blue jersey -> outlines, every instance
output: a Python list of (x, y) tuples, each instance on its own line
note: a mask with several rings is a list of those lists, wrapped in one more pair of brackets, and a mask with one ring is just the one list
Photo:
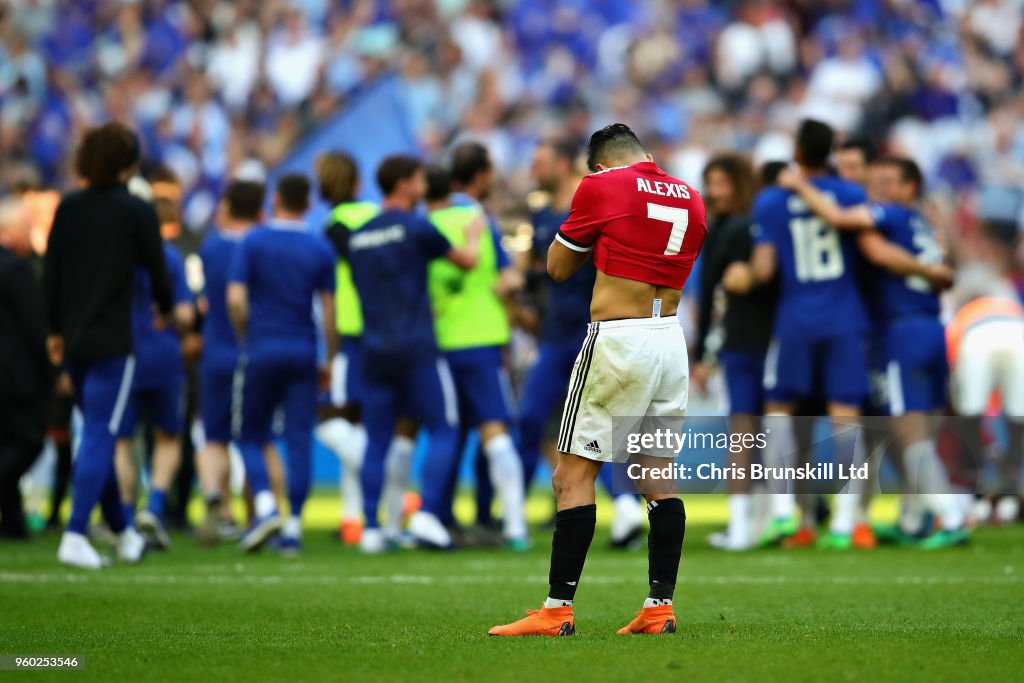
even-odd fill
[(322, 235), (310, 233), (302, 222), (271, 221), (266, 226), (253, 229), (239, 244), (231, 265), (229, 281), (243, 283), (248, 287), (249, 315), (246, 343), (248, 351), (269, 346), (316, 352), (317, 335), (313, 312), (313, 296), (320, 292), (333, 293), (335, 285), (335, 255), (330, 245)]
[[(136, 361), (133, 383), (135, 387), (148, 388), (159, 387), (171, 382), (178, 382), (183, 371), (183, 364), (180, 341), (172, 326), (158, 331), (154, 325), (153, 309), (154, 305), (151, 281), (146, 269), (137, 268), (135, 272), (132, 312), (133, 336), (133, 351)], [(192, 301), (191, 293), (187, 285), (183, 259), (177, 249), (165, 242), (163, 247), (175, 305)]]
[[(907, 250), (920, 261), (928, 263), (939, 263), (942, 258), (942, 253), (931, 228), (916, 209), (895, 204), (872, 204), (870, 208), (878, 231), (889, 241)], [(937, 317), (940, 311), (939, 297), (927, 280), (919, 276), (898, 276), (882, 269), (878, 275), (877, 306), (887, 324), (902, 318), (918, 316)]]
[(427, 283), (428, 264), (431, 260), (443, 256), (452, 248), (450, 242), (424, 217), (412, 213), (390, 209), (383, 212), (355, 231), (346, 233), (336, 245), (350, 264), (354, 283), (362, 305), (364, 320), (362, 343), (364, 366), (368, 371), (381, 364), (414, 362), (438, 355)]
[(212, 367), (234, 368), (237, 363), (238, 345), (227, 309), (226, 292), (229, 272), (235, 253), (243, 238), (243, 234), (224, 231), (213, 231), (204, 242), (199, 251), (204, 271), (204, 294), (208, 303), (208, 309), (203, 324), (203, 363)]
[[(856, 275), (860, 257), (852, 236), (842, 234), (813, 213), (798, 195), (782, 188), (772, 187), (762, 191), (756, 198), (753, 210), (755, 242), (775, 245), (780, 282), (780, 294), (774, 327), (776, 337), (802, 337), (823, 338), (865, 333), (867, 319)], [(813, 184), (845, 208), (865, 202), (865, 192), (858, 186), (831, 176), (813, 178)]]
[[(584, 336), (590, 320), (590, 306), (597, 272), (592, 258), (588, 257), (581, 268), (566, 280), (558, 283), (548, 280), (546, 286), (545, 309), (540, 338), (545, 341), (565, 341), (575, 343)], [(532, 217), (534, 231), (533, 248), (536, 257), (542, 262), (546, 261), (547, 251), (561, 226), (568, 217), (568, 212), (557, 212), (548, 206), (534, 213)]]

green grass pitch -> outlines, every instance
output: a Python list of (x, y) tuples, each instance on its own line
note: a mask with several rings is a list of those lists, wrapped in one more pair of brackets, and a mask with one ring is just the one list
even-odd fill
[[(2, 672), (0, 678), (93, 681), (149, 680), (186, 681), (670, 681), (1007, 681), (1024, 679), (1024, 528), (981, 529), (969, 547), (929, 552), (894, 549), (840, 553), (774, 550), (732, 555), (708, 548), (705, 537), (725, 520), (724, 497), (696, 496), (687, 500), (689, 525), (675, 601), (680, 632), (665, 637), (615, 636), (615, 630), (630, 620), (646, 594), (646, 553), (608, 550), (606, 516), (602, 518), (576, 600), (577, 635), (572, 638), (497, 639), (485, 636), (490, 625), (516, 619), (545, 596), (549, 531), (534, 529), (535, 549), (522, 555), (501, 551), (407, 552), (367, 558), (329, 538), (337, 499), (322, 495), (312, 501), (304, 555), (289, 561), (270, 553), (243, 557), (232, 545), (206, 551), (179, 535), (171, 552), (149, 556), (142, 565), (90, 572), (65, 569), (55, 564), (56, 535), (22, 545), (0, 544), (0, 654), (84, 654), (87, 668), (78, 672)], [(534, 496), (531, 518), (540, 522), (550, 509), (546, 498)], [(892, 499), (879, 502), (880, 517), (893, 511)]]

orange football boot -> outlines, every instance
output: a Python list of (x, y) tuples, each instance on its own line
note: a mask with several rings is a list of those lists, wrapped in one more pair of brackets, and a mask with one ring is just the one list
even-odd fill
[(351, 518), (343, 520), (339, 527), (339, 536), (343, 543), (347, 545), (355, 545), (359, 544), (363, 527), (362, 520)]
[(618, 635), (639, 634), (670, 634), (676, 632), (676, 620), (671, 604), (646, 607), (638, 612), (636, 617), (626, 626), (617, 631)]
[(781, 546), (788, 549), (814, 546), (817, 537), (815, 532), (810, 527), (802, 526), (790, 537), (783, 539)]
[(421, 509), (422, 505), (421, 495), (414, 491), (406, 491), (403, 496), (403, 508), (402, 512), (403, 518), (403, 525), (408, 523), (409, 519), (413, 514)]
[(549, 608), (543, 606), (538, 610), (528, 610), (526, 617), (510, 624), (495, 626), (488, 631), (488, 635), (497, 636), (569, 636), (574, 635), (575, 631), (572, 606)]
[(854, 529), (852, 536), (852, 542), (854, 547), (864, 549), (871, 549), (877, 547), (878, 543), (877, 539), (870, 525), (863, 523), (859, 523)]

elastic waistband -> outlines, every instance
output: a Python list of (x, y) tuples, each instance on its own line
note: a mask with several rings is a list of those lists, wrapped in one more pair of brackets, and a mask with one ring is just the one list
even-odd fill
[(654, 329), (672, 327), (678, 327), (679, 325), (676, 314), (671, 316), (636, 318), (616, 319), (610, 320), (596, 321), (589, 323), (589, 329), (593, 329), (596, 325), (600, 330), (620, 328), (628, 328), (632, 327)]

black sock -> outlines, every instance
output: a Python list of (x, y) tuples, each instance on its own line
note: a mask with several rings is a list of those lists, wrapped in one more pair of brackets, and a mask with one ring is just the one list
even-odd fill
[(647, 505), (650, 524), (650, 532), (648, 536), (650, 599), (671, 600), (674, 592), (685, 531), (685, 509), (681, 500), (677, 498), (654, 500)]
[(51, 505), (48, 526), (61, 526), (61, 507), (66, 496), (69, 483), (72, 463), (72, 443), (68, 442), (59, 442), (56, 446), (57, 456), (55, 478), (51, 496)]
[(961, 455), (961, 474), (968, 489), (973, 493), (980, 493), (979, 474), (983, 461), (983, 445), (981, 433), (982, 423), (982, 417), (960, 417), (962, 446)]
[(1019, 480), (1021, 467), (1024, 462), (1024, 422), (1017, 419), (1008, 419), (1007, 423), (1009, 440), (1004, 461), (1003, 488), (1003, 495), (1019, 495)]
[(549, 597), (556, 599), (569, 601), (573, 600), (584, 565), (587, 553), (594, 534), (596, 522), (596, 504), (590, 504), (557, 512), (552, 544), (552, 550), (549, 574)]

